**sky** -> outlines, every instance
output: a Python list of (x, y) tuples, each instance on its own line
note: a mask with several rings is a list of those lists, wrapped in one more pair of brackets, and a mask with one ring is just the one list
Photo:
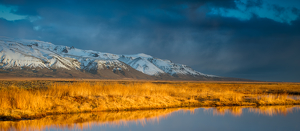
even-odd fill
[(300, 82), (300, 0), (125, 0), (103, 0), (94, 1), (72, 0), (0, 0), (0, 36), (25, 39), (33, 39), (50, 42), (57, 45), (73, 46), (80, 49), (92, 50), (117, 54), (131, 54), (144, 53), (157, 58), (166, 59), (170, 60), (175, 63), (185, 64), (202, 73), (220, 76), (242, 78), (264, 81), (273, 81)]

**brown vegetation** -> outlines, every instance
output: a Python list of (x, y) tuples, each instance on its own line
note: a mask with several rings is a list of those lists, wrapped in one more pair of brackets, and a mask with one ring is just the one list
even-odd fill
[(291, 95), (298, 95), (300, 92), (300, 84), (296, 83), (213, 83), (207, 82), (203, 83), (197, 82), (159, 82), (127, 81), (110, 81), (86, 82), (74, 81), (70, 82), (64, 81), (0, 81), (0, 119), (4, 120), (29, 119), (43, 117), (49, 114), (60, 114), (65, 113), (88, 112), (109, 111), (130, 110), (153, 109), (163, 108), (178, 107), (203, 106), (247, 106), (270, 105), (289, 105), (300, 104), (300, 97), (291, 97)]

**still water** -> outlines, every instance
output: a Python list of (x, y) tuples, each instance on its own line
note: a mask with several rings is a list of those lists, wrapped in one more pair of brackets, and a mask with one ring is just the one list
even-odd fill
[(110, 112), (86, 113), (61, 115), (48, 116), (44, 118), (37, 120), (9, 121), (0, 121), (0, 130), (44, 130), (48, 131), (67, 130), (78, 130), (107, 131), (203, 131), (222, 131), (226, 130), (231, 131), (254, 131), (258, 130), (283, 131), (300, 131), (300, 106), (265, 106), (263, 107), (228, 107), (206, 108), (197, 108), (175, 109), (152, 110), (132, 111)]

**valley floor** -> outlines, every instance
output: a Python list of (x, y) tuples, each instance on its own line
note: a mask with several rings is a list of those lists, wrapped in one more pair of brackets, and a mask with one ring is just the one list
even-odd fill
[(83, 112), (116, 111), (123, 110), (132, 110), (155, 109), (179, 107), (226, 106), (249, 106), (272, 105), (296, 105), (300, 104), (300, 83), (287, 83), (265, 82), (212, 82), (208, 81), (204, 82), (190, 81), (153, 81), (113, 80), (103, 80), (99, 81), (93, 80), (64, 79), (46, 80), (47, 79), (33, 80), (29, 78), (26, 80), (22, 79), (6, 80), (0, 80), (0, 120), (15, 120), (39, 118), (51, 114), (61, 114)]

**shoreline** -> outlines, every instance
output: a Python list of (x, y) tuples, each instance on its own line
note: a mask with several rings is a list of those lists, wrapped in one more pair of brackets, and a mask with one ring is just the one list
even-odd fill
[[(268, 117), (280, 115), (280, 116), (295, 115), (300, 112), (300, 106), (262, 106), (258, 107), (244, 106), (220, 106), (218, 107), (201, 107), (173, 108), (150, 110), (121, 111), (101, 112), (81, 113), (53, 115), (48, 115), (42, 118), (38, 119), (29, 120), (7, 121), (0, 121), (0, 130), (8, 131), (9, 130), (46, 130), (52, 127), (58, 128), (64, 131), (67, 127), (69, 130), (84, 129), (90, 129), (91, 125), (102, 126), (108, 126), (106, 125), (115, 126), (126, 125), (131, 122), (145, 125), (154, 122), (158, 124), (163, 120), (168, 119), (175, 116), (179, 113), (191, 116), (197, 115), (199, 113), (203, 113), (212, 117), (218, 116), (222, 116), (226, 115), (232, 117), (238, 117), (238, 119), (243, 116), (244, 113), (248, 113), (266, 116)], [(71, 126), (69, 125), (77, 125), (77, 127)]]
[(140, 109), (132, 109), (114, 110), (110, 110), (94, 111), (90, 110), (92, 111), (74, 112), (68, 112), (54, 113), (56, 112), (50, 113), (44, 113), (36, 114), (33, 116), (27, 116), (19, 118), (9, 116), (5, 117), (5, 116), (0, 117), (0, 122), (3, 121), (16, 121), (31, 120), (35, 120), (47, 117), (47, 116), (58, 115), (68, 115), (86, 113), (106, 113), (121, 112), (125, 112), (144, 111), (153, 111), (165, 109), (181, 109), (200, 108), (251, 108), (270, 107), (277, 107), (275, 106), (282, 107), (280, 106), (293, 107), (300, 106), (300, 102), (296, 104), (278, 105), (255, 105), (251, 104), (241, 105), (203, 105), (199, 103), (198, 104), (194, 104), (187, 106), (174, 106), (158, 108), (145, 108), (141, 107)]
[(123, 82), (121, 81), (130, 82), (166, 82), (177, 83), (184, 82), (203, 83), (250, 83), (254, 84), (261, 83), (267, 84), (268, 83), (291, 83), (300, 84), (299, 82), (286, 82), (268, 81), (260, 81), (252, 80), (246, 81), (248, 80), (242, 81), (244, 80), (238, 81), (221, 81), (203, 80), (175, 80), (177, 79), (171, 80), (158, 79), (156, 80), (138, 79), (131, 78), (115, 79), (101, 79), (83, 78), (64, 78), (56, 77), (58, 78), (36, 77), (6, 77), (8, 76), (2, 77), (0, 75), (0, 81), (56, 81), (75, 82), (103, 82), (107, 81), (114, 82)]
[[(300, 105), (300, 83), (294, 83), (217, 83), (195, 82), (168, 82), (146, 81), (78, 81), (72, 82), (66, 81), (62, 82), (52, 81), (38, 81), (0, 81), (0, 111), (0, 120), (17, 120), (41, 118), (51, 114), (62, 114), (86, 112), (121, 111), (145, 110), (171, 108), (194, 107), (211, 107), (234, 106), (266, 106), (279, 105)], [(295, 93), (294, 99), (291, 98), (289, 93)]]

